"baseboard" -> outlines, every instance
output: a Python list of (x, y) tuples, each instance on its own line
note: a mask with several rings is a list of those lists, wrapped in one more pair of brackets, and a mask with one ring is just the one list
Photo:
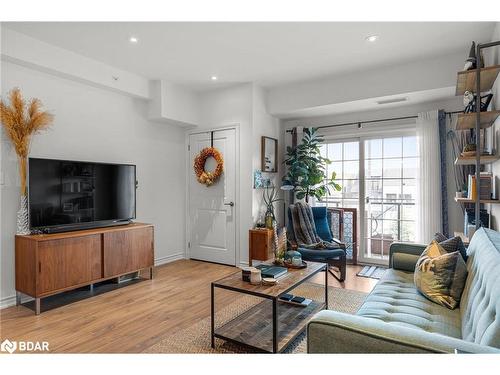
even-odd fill
[[(185, 253), (178, 253), (176, 254), (168, 255), (168, 256), (155, 259), (155, 266), (159, 266), (165, 264), (178, 260), (185, 259)], [(7, 297), (0, 299), (0, 310), (9, 307), (16, 305), (16, 298), (15, 294)], [(22, 299), (22, 303), (28, 302), (34, 299), (28, 296), (23, 295)]]
[(160, 258), (155, 259), (155, 266), (159, 266), (168, 263), (178, 260), (184, 259), (186, 258), (184, 253), (179, 253), (175, 254), (169, 255), (168, 256)]
[[(5, 297), (1, 299), (0, 300), (0, 309), (3, 309), (12, 306), (16, 304), (16, 297), (14, 294), (13, 296)], [(24, 303), (24, 298), (23, 301)]]

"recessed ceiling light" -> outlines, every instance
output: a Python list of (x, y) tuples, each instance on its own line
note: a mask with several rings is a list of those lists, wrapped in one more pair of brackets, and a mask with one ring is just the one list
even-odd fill
[(129, 38), (129, 41), (132, 43), (138, 43), (138, 38), (133, 36)]
[(219, 78), (216, 76), (211, 76), (211, 80), (214, 81), (215, 81)]
[(367, 36), (365, 39), (366, 41), (371, 42), (376, 42), (374, 41), (378, 40), (379, 36), (377, 35), (369, 35), (371, 36)]

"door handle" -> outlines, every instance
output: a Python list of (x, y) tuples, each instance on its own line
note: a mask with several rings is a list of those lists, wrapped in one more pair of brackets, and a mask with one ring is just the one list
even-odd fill
[(223, 204), (229, 206), (233, 207), (234, 206), (234, 202), (230, 202), (229, 203), (225, 203)]

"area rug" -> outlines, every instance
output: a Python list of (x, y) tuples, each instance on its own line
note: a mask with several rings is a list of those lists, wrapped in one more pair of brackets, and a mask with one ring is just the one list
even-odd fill
[(365, 266), (361, 271), (357, 273), (357, 276), (371, 278), (376, 279), (380, 279), (384, 274), (387, 269), (387, 268), (383, 267), (371, 266)]
[[(172, 335), (166, 337), (156, 344), (145, 350), (144, 353), (237, 353), (253, 353), (247, 348), (237, 344), (227, 342), (224, 340), (216, 339), (216, 347), (212, 349), (210, 343), (210, 328), (211, 324), (210, 317), (204, 319), (195, 323), (191, 326)], [(341, 312), (353, 314), (359, 309), (368, 294), (351, 290), (329, 287), (329, 309)], [(252, 296), (243, 296), (238, 298), (233, 302), (216, 312), (216, 327), (220, 326), (234, 317), (242, 313), (263, 300)], [(293, 290), (293, 294), (323, 300), (324, 296), (324, 288), (320, 285), (312, 283), (305, 283)], [(295, 339), (288, 347), (285, 353), (306, 353), (306, 333), (304, 332)]]

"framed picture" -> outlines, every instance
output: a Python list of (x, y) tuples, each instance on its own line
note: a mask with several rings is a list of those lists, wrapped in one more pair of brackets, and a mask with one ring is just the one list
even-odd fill
[(261, 168), (262, 172), (268, 172), (275, 173), (277, 172), (278, 148), (278, 140), (273, 138), (262, 136), (261, 147)]

